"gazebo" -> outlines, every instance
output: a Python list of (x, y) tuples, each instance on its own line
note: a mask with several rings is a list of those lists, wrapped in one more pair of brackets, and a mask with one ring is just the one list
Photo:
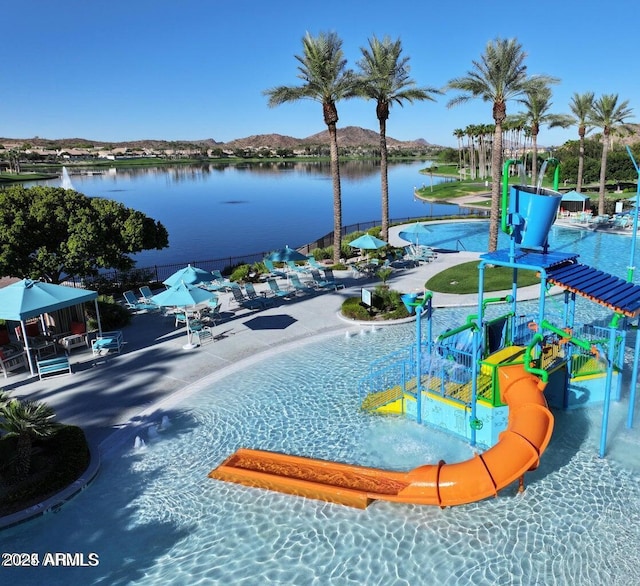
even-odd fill
[(590, 199), (589, 196), (583, 194), (574, 190), (572, 190), (562, 195), (561, 204), (561, 208), (569, 212), (584, 212), (588, 208)]
[(101, 327), (97, 301), (98, 293), (94, 291), (26, 279), (8, 285), (0, 290), (0, 318), (20, 322), (24, 338), (25, 348), (31, 374), (35, 374), (32, 356), (29, 349), (26, 324), (26, 320), (68, 307), (94, 300), (95, 304), (98, 323), (99, 334), (101, 334)]

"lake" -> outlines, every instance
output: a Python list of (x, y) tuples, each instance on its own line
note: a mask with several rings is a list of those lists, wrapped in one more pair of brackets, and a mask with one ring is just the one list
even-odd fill
[[(164, 224), (169, 233), (169, 249), (145, 251), (134, 256), (139, 267), (190, 262), (261, 253), (285, 246), (300, 247), (333, 231), (333, 195), (329, 163), (314, 162), (304, 163), (272, 163), (231, 165), (207, 164), (166, 166), (127, 169), (119, 168), (74, 174), (75, 169), (69, 169), (74, 189), (89, 196), (113, 199), (142, 212)], [(341, 164), (343, 225), (375, 221), (379, 223), (381, 216), (379, 165), (372, 161), (350, 161)], [(461, 211), (455, 205), (426, 203), (414, 198), (413, 191), (416, 186), (436, 184), (446, 179), (418, 173), (429, 164), (421, 161), (389, 164), (390, 218), (401, 219), (423, 216), (457, 214)], [(38, 183), (59, 186), (59, 180)]]

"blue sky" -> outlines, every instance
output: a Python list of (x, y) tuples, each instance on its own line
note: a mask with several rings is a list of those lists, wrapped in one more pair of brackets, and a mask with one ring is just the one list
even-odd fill
[[(404, 54), (410, 57), (411, 74), (419, 86), (443, 87), (451, 78), (466, 74), (483, 52), (487, 42), (497, 37), (518, 39), (527, 53), (528, 72), (543, 73), (562, 79), (553, 94), (554, 112), (568, 114), (568, 103), (574, 92), (616, 93), (634, 108), (640, 122), (637, 47), (634, 33), (638, 12), (636, 0), (617, 0), (606, 6), (593, 0), (531, 3), (496, 1), (460, 0), (453, 2), (354, 0), (291, 3), (279, 0), (234, 2), (216, 0), (23, 0), (2, 6), (2, 58), (0, 62), (0, 136), (12, 138), (58, 138), (79, 137), (106, 142), (143, 139), (192, 140), (211, 138), (222, 141), (270, 132), (302, 138), (326, 129), (319, 104), (308, 101), (268, 108), (264, 90), (279, 85), (298, 85), (296, 55), (301, 53), (304, 32), (335, 31), (342, 39), (347, 62), (353, 68), (372, 34), (402, 39)], [(447, 110), (451, 93), (432, 101), (392, 108), (387, 130), (388, 136), (402, 140), (422, 138), (434, 144), (456, 146), (453, 130), (470, 124), (491, 123), (491, 105), (477, 100)], [(374, 103), (355, 100), (338, 103), (339, 127), (356, 126), (378, 130)], [(538, 142), (549, 147), (577, 137), (576, 128), (561, 130), (542, 128)], [(520, 111), (517, 103), (508, 104), (509, 115)]]

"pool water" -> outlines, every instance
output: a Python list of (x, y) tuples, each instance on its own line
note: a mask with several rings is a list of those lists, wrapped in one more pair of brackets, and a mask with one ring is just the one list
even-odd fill
[[(540, 584), (640, 584), (640, 431), (624, 429), (628, 381), (621, 402), (611, 405), (608, 459), (598, 459), (601, 410), (596, 408), (557, 412), (554, 435), (538, 470), (526, 475), (526, 492), (517, 494), (517, 483), (502, 491), (498, 498), (449, 509), (378, 502), (360, 510), (207, 479), (208, 472), (241, 446), (277, 451), (405, 471), (426, 462), (467, 460), (472, 454), (471, 447), (451, 436), (401, 418), (370, 415), (360, 411), (356, 385), (373, 356), (381, 356), (413, 341), (414, 324), (364, 331), (354, 337), (334, 336), (271, 355), (243, 370), (216, 373), (146, 414), (154, 432), (138, 430), (147, 446), (134, 450), (131, 434), (122, 433), (122, 443), (107, 453), (98, 478), (84, 491), (56, 512), (0, 533), (3, 552), (97, 552), (98, 567), (2, 568), (3, 584), (132, 584), (193, 585), (197, 584), (376, 585), (449, 584), (453, 585)], [(467, 309), (435, 310), (434, 333), (463, 320)], [(578, 301), (577, 314), (584, 322), (605, 319), (607, 312), (585, 301)], [(603, 234), (618, 241), (601, 243), (611, 251), (629, 239)], [(157, 432), (154, 427), (167, 415), (171, 425)]]

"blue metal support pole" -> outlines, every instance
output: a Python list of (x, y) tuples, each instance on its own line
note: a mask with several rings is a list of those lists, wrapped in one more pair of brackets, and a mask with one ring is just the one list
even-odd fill
[(626, 427), (630, 429), (632, 428), (633, 424), (637, 385), (638, 375), (638, 365), (640, 358), (640, 322), (636, 327), (636, 337), (634, 353), (634, 359), (633, 363), (634, 365), (632, 375), (629, 402)]
[(421, 322), (422, 306), (418, 304), (415, 308), (416, 316), (416, 405), (417, 411), (416, 416), (417, 424), (422, 422), (421, 404), (422, 402), (421, 379), (421, 335)]
[(607, 355), (607, 371), (605, 383), (605, 396), (603, 410), (602, 424), (599, 454), (601, 458), (605, 456), (606, 450), (608, 424), (610, 404), (613, 367), (613, 357), (615, 352), (616, 328), (610, 326), (610, 332), (609, 347)]

